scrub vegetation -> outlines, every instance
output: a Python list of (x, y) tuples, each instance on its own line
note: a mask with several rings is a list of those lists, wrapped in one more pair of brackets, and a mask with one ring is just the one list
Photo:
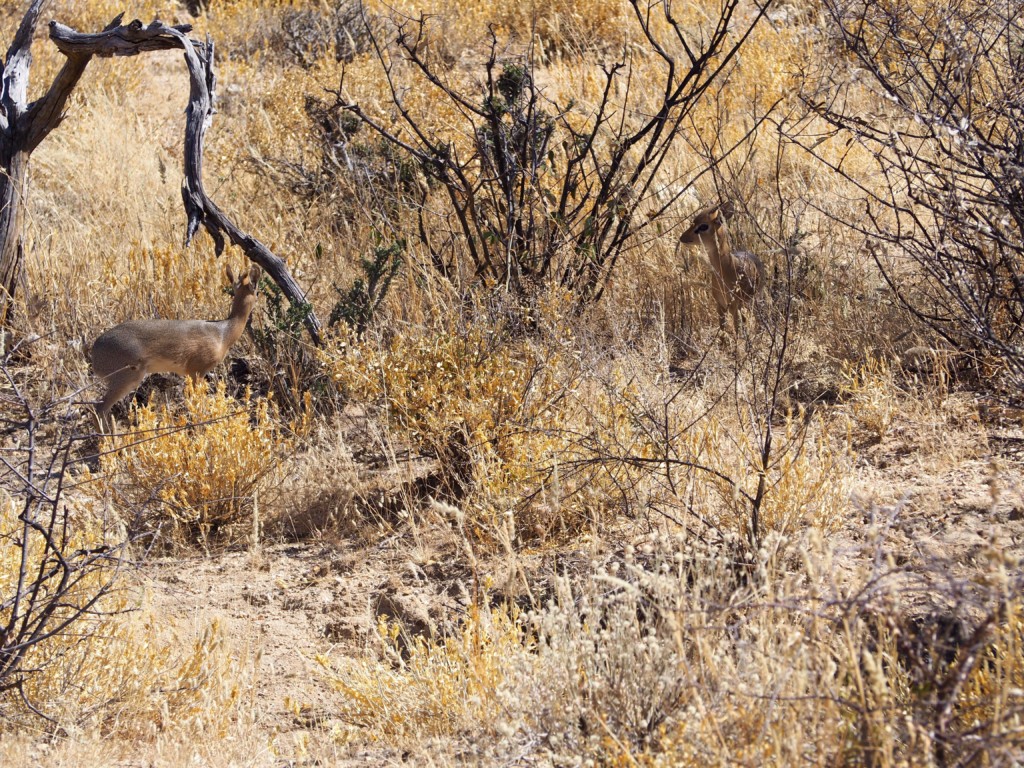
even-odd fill
[[(180, 179), (189, 78), (179, 49), (90, 62), (57, 127), (31, 154), (20, 232), (24, 273), (12, 290), (0, 359), (0, 759), (6, 765), (673, 765), (1016, 766), (1024, 753), (1024, 20), (1022, 0), (744, 0), (658, 1), (338, 0), (50, 0), (42, 19), (98, 33), (116, 16), (194, 25), (189, 37), (216, 43), (216, 113), (205, 137), (205, 193), (283, 261), (307, 300), (293, 303), (265, 276), (249, 328), (208, 381), (154, 375), (113, 410), (116, 430), (100, 436), (91, 408), (105, 389), (90, 372), (88, 348), (101, 332), (131, 318), (222, 318), (225, 260), (241, 275), (250, 263), (200, 232), (186, 249)], [(698, 210), (725, 203), (731, 245), (761, 258), (765, 281), (738, 326), (720, 327), (707, 252), (679, 240)], [(66, 60), (39, 25), (28, 100), (41, 97)], [(28, 1), (0, 7), (0, 42), (13, 40)]]

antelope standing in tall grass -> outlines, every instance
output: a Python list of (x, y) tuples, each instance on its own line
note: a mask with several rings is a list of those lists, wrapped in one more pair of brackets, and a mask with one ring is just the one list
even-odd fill
[(733, 250), (725, 221), (733, 215), (732, 203), (726, 202), (700, 210), (695, 216), (692, 224), (680, 237), (680, 242), (693, 245), (701, 244), (707, 254), (712, 273), (711, 288), (718, 312), (720, 329), (725, 329), (727, 313), (732, 315), (734, 333), (738, 334), (740, 325), (740, 310), (751, 306), (755, 296), (763, 287), (765, 280), (765, 267), (760, 258), (750, 252)]
[(236, 279), (229, 265), (224, 271), (235, 288), (229, 317), (218, 321), (156, 319), (127, 321), (107, 330), (97, 338), (90, 351), (93, 372), (106, 383), (106, 391), (97, 408), (98, 426), (102, 430), (109, 426), (108, 417), (113, 406), (140, 385), (144, 378), (153, 373), (175, 373), (198, 380), (221, 362), (231, 347), (242, 335), (256, 301), (257, 287), (261, 270), (256, 265)]

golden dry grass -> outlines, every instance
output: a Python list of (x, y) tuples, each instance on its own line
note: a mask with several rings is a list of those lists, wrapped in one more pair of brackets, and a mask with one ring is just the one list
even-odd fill
[[(899, 568), (885, 533), (863, 523), (899, 504), (900, 488), (854, 495), (872, 446), (897, 440), (929, 470), (980, 456), (983, 430), (940, 349), (928, 374), (901, 369), (900, 353), (934, 342), (899, 309), (864, 250), (863, 238), (836, 223), (855, 192), (766, 123), (744, 140), (757, 117), (773, 103), (784, 128), (810, 135), (822, 126), (799, 111), (819, 58), (836, 54), (811, 2), (793, 3), (757, 28), (742, 54), (691, 115), (640, 213), (677, 201), (623, 256), (606, 298), (582, 317), (559, 290), (539, 291), (528, 307), (463, 293), (434, 274), (408, 197), (368, 205), (355, 175), (333, 172), (316, 195), (296, 183), (296, 168), (319, 173), (324, 155), (307, 103), (339, 87), (381, 122), (396, 119), (379, 63), (369, 52), (338, 62), (322, 39), (338, 4), (321, 0), (215, 0), (195, 28), (218, 42), (221, 100), (206, 146), (206, 190), (240, 225), (285, 258), (323, 320), (360, 272), (359, 261), (381, 243), (406, 242), (402, 267), (369, 331), (360, 338), (338, 327), (316, 353), (261, 302), (253, 322), (265, 335), (242, 341), (232, 354), (252, 360), (253, 394), (186, 386), (183, 405), (132, 406), (123, 436), (106, 439), (97, 470), (71, 470), (81, 536), (88, 540), (90, 513), (170, 537), (174, 557), (197, 547), (258, 546), (267, 509), (276, 534), (312, 546), (343, 535), (430, 552), (433, 528), (457, 542), (458, 561), (470, 570), (472, 600), (446, 615), (447, 634), (413, 636), (386, 618), (360, 650), (324, 648), (316, 673), (333, 690), (322, 721), (291, 742), (256, 723), (258, 659), (216, 625), (180, 627), (146, 610), (129, 574), (81, 643), (40, 645), (52, 660), (31, 688), (67, 736), (52, 744), (16, 727), (32, 720), (0, 693), (0, 761), (103, 765), (151, 754), (153, 764), (277, 765), (284, 756), (342, 762), (367, 749), (450, 766), (465, 760), (648, 765), (931, 764), (937, 736), (973, 729), (992, 746), (992, 766), (1020, 740), (1021, 607), (1006, 590), (1014, 561), (982, 555), (966, 580), (984, 605), (1001, 605), (943, 724), (929, 720), (928, 676), (906, 660), (905, 638), (918, 594), (939, 588), (935, 574)], [(177, 54), (92, 62), (61, 126), (34, 154), (25, 236), (27, 280), (18, 333), (41, 337), (12, 374), (34, 393), (95, 392), (84, 351), (101, 330), (131, 317), (223, 317), (223, 269), (205, 235), (185, 251), (179, 187), (186, 73)], [(633, 83), (654, 82), (663, 64), (642, 49), (628, 3), (575, 0), (534, 3), (367, 2), (367, 13), (433, 17), (424, 49), (466, 93), (479, 93), (490, 24), (510, 57), (533, 48), (544, 96), (587, 123), (601, 94), (601, 64), (630, 51)], [(732, 239), (763, 256), (780, 280), (787, 242), (798, 233), (787, 356), (773, 369), (784, 290), (778, 281), (765, 299), (762, 326), (734, 342), (717, 338), (704, 255), (676, 249), (675, 234), (696, 208), (724, 195), (741, 202)], [(400, 65), (409, 113), (461, 152), (477, 140), (459, 109)], [(367, 476), (401, 469), (409, 454), (442, 479), (372, 501)], [(122, 8), (106, 0), (51, 3), (52, 16), (83, 30), (99, 29)], [(613, 111), (628, 123), (648, 114), (660, 94), (637, 85), (612, 94)], [(831, 136), (818, 149), (872, 186), (871, 157)], [(423, 198), (434, 243), (452, 233), (443, 191), (429, 187)], [(60, 65), (60, 55), (40, 38), (32, 83), (37, 94)], [(139, 3), (130, 14), (185, 20), (178, 3)], [(692, 29), (714, 16), (716, 2), (675, 7)], [(513, 573), (524, 607), (492, 592), (498, 572)], [(714, 176), (704, 175), (707, 150), (738, 144)], [(19, 567), (4, 549), (0, 554), (0, 601)], [(9, 40), (19, 12), (0, 12), (0, 39)], [(302, 711), (287, 689), (274, 689), (277, 706)], [(542, 575), (525, 564), (548, 556), (559, 565)], [(372, 158), (383, 156), (363, 131), (356, 144)], [(882, 109), (863, 92), (865, 109)]]

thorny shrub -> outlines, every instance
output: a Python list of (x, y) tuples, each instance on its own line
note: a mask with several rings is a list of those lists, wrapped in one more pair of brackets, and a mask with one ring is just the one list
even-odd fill
[[(24, 505), (4, 491), (0, 493), (0, 684), (0, 714), (14, 718), (31, 710), (51, 712), (76, 681), (69, 675), (77, 665), (86, 663), (93, 644), (103, 642), (97, 638), (115, 619), (114, 615), (127, 607), (124, 594), (111, 589), (121, 561), (118, 556), (102, 557), (105, 551), (115, 555), (120, 539), (105, 526), (93, 507), (61, 500), (57, 526), (45, 526), (39, 511)], [(98, 553), (85, 563), (77, 553)], [(25, 525), (25, 515), (36, 525)]]
[(309, 418), (315, 410), (321, 416), (335, 412), (339, 405), (336, 389), (305, 336), (304, 322), (312, 305), (308, 303), (288, 303), (283, 293), (271, 280), (264, 278), (259, 285), (263, 308), (263, 323), (249, 327), (256, 354), (256, 360), (241, 360), (232, 366), (232, 373), (240, 388), (251, 388), (273, 400), (283, 415), (303, 421)]
[(988, 386), (1002, 386), (1015, 397), (1024, 381), (1024, 285), (1024, 237), (1020, 158), (1024, 127), (1020, 105), (1021, 17), (1024, 6), (1019, 0), (996, 4), (964, 0), (928, 4), (906, 0), (885, 3), (827, 0), (820, 5), (835, 45), (809, 73), (802, 93), (810, 110), (826, 122), (838, 138), (869, 152), (876, 166), (866, 175), (820, 155), (815, 138), (803, 137), (810, 154), (824, 160), (834, 175), (858, 187), (860, 201), (838, 217), (851, 231), (859, 232), (894, 296), (920, 323), (956, 349), (976, 355), (995, 373)]
[(144, 530), (156, 531), (167, 523), (174, 538), (187, 541), (229, 532), (242, 524), (251, 525), (259, 494), (278, 465), (278, 460), (292, 448), (292, 442), (275, 420), (267, 399), (251, 400), (247, 394), (240, 402), (226, 395), (223, 381), (210, 393), (204, 382), (194, 386), (190, 381), (185, 384), (184, 408), (180, 410), (151, 403), (135, 410), (133, 429), (104, 439), (98, 488), (111, 497), (116, 507), (128, 514), (140, 514)]
[(332, 309), (328, 322), (330, 328), (341, 322), (345, 322), (358, 338), (362, 336), (378, 314), (394, 279), (402, 264), (405, 244), (402, 240), (387, 244), (378, 239), (371, 258), (361, 257), (358, 263), (364, 276), (356, 279), (347, 291), (335, 286), (340, 296)]
[[(438, 202), (425, 204), (418, 226), (432, 265), (443, 278), (459, 285), (501, 285), (521, 298), (532, 295), (536, 284), (556, 284), (573, 292), (581, 308), (601, 298), (621, 257), (644, 239), (670, 205), (647, 206), (669, 179), (659, 177), (675, 145), (683, 145), (683, 128), (693, 116), (702, 95), (718, 81), (767, 10), (767, 5), (742, 15), (737, 2), (725, 2), (705, 16), (686, 6), (677, 18), (669, 8), (632, 3), (635, 44), (622, 51), (622, 60), (590, 71), (600, 84), (593, 100), (578, 92), (563, 103), (552, 99), (537, 80), (537, 62), (530, 50), (514, 56), (491, 28), (490, 51), (476, 82), (462, 83), (447, 75), (452, 68), (428, 43), (436, 34), (425, 17), (395, 21), (389, 37), (375, 40), (374, 52), (389, 90), (395, 121), (382, 114), (380, 102), (348, 105), (369, 131), (380, 136), (416, 163), (438, 191)], [(455, 237), (429, 238), (426, 221), (441, 207)], [(337, 93), (348, 98), (343, 71)], [(640, 80), (658, 84), (645, 90), (634, 85)], [(418, 93), (419, 105), (406, 96)]]
[[(223, 645), (223, 632), (214, 623), (188, 648), (166, 633), (166, 622), (148, 611), (136, 612), (137, 595), (128, 581), (122, 581), (76, 619), (72, 628), (41, 638), (26, 651), (21, 685), (0, 689), (0, 718), (9, 723), (27, 722), (39, 727), (39, 713), (64, 727), (93, 725), (109, 736), (148, 737), (159, 730), (186, 729), (224, 733), (232, 720), (240, 692), (238, 667)], [(10, 607), (2, 600), (13, 594), (22, 572), (21, 547), (11, 545), (11, 535), (22, 530), (17, 507), (9, 497), (0, 502), (0, 625)], [(91, 504), (74, 502), (66, 551), (101, 551), (112, 546), (111, 535)], [(112, 578), (117, 560), (112, 558), (109, 570), (94, 568), (54, 605), (51, 627), (59, 626), (64, 616), (76, 612), (78, 601), (87, 601)], [(44, 590), (53, 586), (44, 581), (39, 584)]]
[(349, 60), (365, 51), (368, 46), (368, 27), (373, 24), (374, 15), (362, 0), (320, 0), (313, 2), (298, 3), (293, 0), (184, 0), (183, 4), (193, 16), (207, 16), (193, 21), (197, 25), (209, 24), (218, 30), (218, 44), (227, 56), (241, 58), (257, 55), (273, 57), (302, 68), (309, 68), (325, 57), (341, 61)]

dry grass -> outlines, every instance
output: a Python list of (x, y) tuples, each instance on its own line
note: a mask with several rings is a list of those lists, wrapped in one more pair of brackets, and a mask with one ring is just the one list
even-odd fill
[[(183, 734), (217, 733), (222, 738), (238, 715), (238, 707), (251, 669), (242, 648), (230, 646), (216, 622), (200, 628), (177, 627), (144, 607), (141, 591), (129, 585), (130, 577), (122, 577), (123, 586), (103, 598), (73, 625), (73, 631), (60, 633), (30, 647), (23, 667), (28, 670), (23, 689), (4, 690), (0, 695), (4, 732), (15, 732), (19, 726), (31, 732), (42, 724), (37, 711), (73, 732), (97, 732), (126, 743), (151, 739), (160, 732)], [(0, 518), (0, 588), (5, 596), (13, 594), (21, 568), (20, 550), (12, 536), (20, 527), (9, 499)], [(80, 530), (70, 543), (74, 548), (99, 547), (112, 541), (111, 534), (100, 535), (101, 525), (92, 506), (76, 507), (73, 524)], [(62, 597), (54, 618), (59, 622), (65, 613), (86, 602), (98, 583), (113, 576), (100, 568)]]
[[(261, 302), (252, 318), (269, 353), (225, 386), (186, 388), (182, 403), (137, 406), (92, 473), (70, 470), (74, 520), (89, 547), (90, 517), (100, 511), (132, 530), (165, 530), (178, 557), (202, 543), (261, 545), (261, 525), (274, 537), (329, 547), (333, 537), (367, 541), (369, 556), (401, 549), (393, 568), (417, 584), (434, 568), (465, 566), (471, 599), (458, 604), (451, 588), (441, 624), (447, 632), (411, 636), (401, 622), (383, 621), (366, 644), (323, 646), (318, 675), (332, 687), (322, 718), (291, 743), (258, 720), (292, 694), (275, 684), (272, 704), (256, 703), (259, 655), (213, 624), (185, 628), (143, 608), (128, 573), (104, 615), (40, 647), (47, 671), (32, 679), (33, 693), (69, 737), (48, 742), (8, 694), (0, 694), (0, 762), (95, 765), (152, 756), (153, 765), (276, 765), (291, 757), (329, 763), (406, 753), (415, 761), (613, 765), (925, 765), (940, 762), (938, 742), (965, 750), (973, 738), (989, 750), (980, 764), (1009, 765), (1021, 741), (1021, 606), (1010, 591), (1018, 565), (988, 549), (943, 582), (941, 565), (900, 552), (878, 519), (897, 515), (901, 487), (864, 492), (865, 465), (882, 472), (875, 445), (920, 462), (919, 474), (984, 459), (985, 428), (940, 349), (927, 371), (910, 370), (905, 352), (933, 341), (907, 320), (868, 258), (861, 238), (837, 224), (835, 214), (857, 203), (851, 186), (781, 139), (777, 127), (811, 136), (823, 126), (801, 112), (800, 89), (812, 89), (815, 61), (836, 53), (811, 1), (782, 5), (696, 108), (639, 213), (676, 202), (624, 253), (608, 295), (586, 315), (573, 313), (571, 296), (538, 289), (530, 304), (470, 293), (466, 282), (440, 280), (423, 246), (409, 188), (428, 210), (427, 237), (459, 254), (445, 195), (362, 132), (346, 158), (378, 175), (328, 165), (308, 97), (328, 103), (344, 74), (345, 95), (394, 125), (381, 64), (365, 51), (334, 59), (336, 10), (346, 4), (317, 0), (217, 0), (195, 24), (218, 41), (220, 109), (207, 140), (206, 189), (243, 226), (285, 258), (323, 319), (361, 274), (359, 260), (379, 245), (405, 241), (402, 266), (369, 331), (358, 337), (338, 325), (315, 355)], [(101, 330), (132, 317), (223, 317), (222, 264), (203, 239), (188, 252), (179, 195), (185, 72), (172, 54), (92, 63), (68, 109), (68, 120), (33, 155), (20, 335), (42, 337), (10, 370), (25, 391), (52, 396), (86, 388), (91, 380), (84, 351)], [(534, 48), (543, 95), (587, 123), (600, 94), (602, 62), (631, 51), (632, 81), (643, 83), (660, 70), (657, 56), (643, 55), (628, 2), (399, 2), (395, 12), (435, 16), (423, 47), (456, 84), (480, 94), (491, 23), (509, 57)], [(739, 201), (735, 244), (762, 254), (774, 277), (762, 304), (762, 325), (736, 341), (717, 337), (706, 262), (699, 250), (679, 250), (676, 233), (696, 207), (723, 196)], [(991, 614), (969, 667), (953, 650), (943, 666), (918, 663), (906, 646), (924, 612), (921, 594), (973, 628)], [(399, 65), (405, 108), (456, 149), (476, 141), (460, 111)], [(120, 9), (105, 0), (52, 3), (53, 17), (88, 31), (104, 26)], [(830, 135), (817, 146), (870, 188), (870, 160)], [(641, 120), (658, 95), (638, 86), (612, 94), (613, 111), (624, 122)], [(428, 467), (374, 506), (367, 488), (412, 466)], [(38, 92), (61, 63), (44, 39), (37, 45), (33, 87)], [(949, 669), (965, 670), (944, 720), (935, 717), (937, 691)], [(0, 618), (18, 563), (0, 549)], [(715, 13), (715, 3), (675, 4), (694, 29)], [(185, 18), (175, 2), (145, 2), (130, 14)], [(456, 542), (452, 564), (405, 551)], [(514, 573), (519, 593), (497, 594), (494, 574)], [(231, 354), (251, 361), (263, 347), (245, 338)], [(765, 124), (744, 140), (758, 116), (775, 103), (778, 122)], [(18, 14), (0, 11), (0, 39), (9, 40)], [(740, 142), (712, 175), (706, 157)], [(367, 13), (390, 14), (382, 3), (366, 3)]]
[(252, 402), (248, 392), (240, 401), (226, 395), (223, 381), (214, 392), (208, 392), (204, 383), (194, 384), (190, 379), (184, 388), (184, 410), (155, 406), (152, 402), (133, 411), (131, 428), (102, 440), (99, 473), (92, 487), (99, 497), (124, 514), (126, 526), (136, 531), (159, 532), (171, 542), (229, 540), (258, 527), (258, 500), (272, 480), (279, 462), (295, 445), (274, 418), (267, 399)]
[[(419, 638), (409, 647), (398, 643), (399, 627), (381, 623), (382, 660), (319, 659), (340, 697), (335, 740), (379, 740), (411, 749), (438, 739), (446, 751), (485, 762), (509, 759), (526, 751), (556, 765), (579, 758), (618, 764), (723, 765), (749, 761), (764, 765), (793, 765), (813, 754), (843, 763), (879, 759), (884, 764), (915, 764), (927, 752), (929, 697), (900, 666), (897, 633), (871, 612), (901, 594), (899, 578), (883, 569), (866, 569), (841, 587), (831, 582), (834, 552), (814, 531), (771, 555), (763, 552), (750, 564), (731, 563), (699, 544), (657, 535), (603, 564), (580, 585), (560, 579), (550, 602), (527, 615), (508, 608), (471, 612), (458, 633), (440, 642)], [(1009, 704), (1020, 676), (1018, 604), (1012, 602), (982, 652), (987, 661), (971, 674), (955, 710), (968, 728), (992, 729), (994, 707)], [(1020, 727), (1005, 721), (995, 729), (1012, 739)], [(976, 710), (975, 691), (988, 690), (983, 712)], [(747, 568), (758, 576), (747, 580), (740, 575)], [(999, 565), (987, 573), (998, 579)]]

